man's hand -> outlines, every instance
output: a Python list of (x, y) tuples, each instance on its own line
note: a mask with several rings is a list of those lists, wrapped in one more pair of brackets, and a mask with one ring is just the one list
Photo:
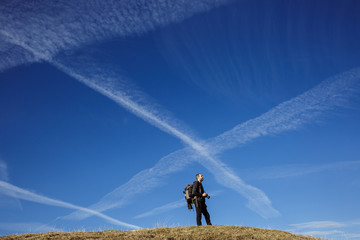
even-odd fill
[(203, 193), (202, 195), (203, 197), (207, 197), (209, 195), (207, 193)]

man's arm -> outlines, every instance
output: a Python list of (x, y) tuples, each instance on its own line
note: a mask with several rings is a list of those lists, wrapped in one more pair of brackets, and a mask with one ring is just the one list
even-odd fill
[(201, 188), (202, 192), (201, 190), (202, 194), (203, 192), (202, 197), (207, 197), (208, 195), (204, 190), (203, 185), (201, 185)]

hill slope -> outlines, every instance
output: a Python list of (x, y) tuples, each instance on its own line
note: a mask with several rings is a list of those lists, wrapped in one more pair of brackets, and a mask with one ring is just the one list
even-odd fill
[(132, 231), (116, 231), (114, 230), (98, 232), (76, 232), (66, 233), (62, 232), (50, 233), (28, 234), (18, 235), (12, 235), (1, 237), (1, 239), (8, 240), (12, 240), (25, 239), (29, 240), (36, 239), (59, 239), (63, 240), (68, 239), (74, 239), (78, 240), (85, 239), (150, 239), (191, 239), (195, 240), (214, 239), (229, 239), (246, 240), (250, 239), (255, 240), (314, 240), (319, 238), (292, 234), (287, 232), (275, 230), (268, 230), (248, 227), (226, 226), (204, 226), (200, 227), (177, 227), (165, 228), (143, 229)]

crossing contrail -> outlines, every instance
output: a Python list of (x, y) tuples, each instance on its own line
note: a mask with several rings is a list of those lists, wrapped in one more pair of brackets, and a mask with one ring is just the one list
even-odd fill
[[(277, 134), (296, 129), (323, 115), (328, 111), (341, 107), (347, 107), (351, 98), (359, 92), (360, 84), (360, 68), (356, 68), (325, 80), (313, 88), (300, 95), (282, 103), (265, 113), (256, 118), (249, 120), (218, 136), (207, 140), (204, 144), (212, 156), (227, 150), (243, 145), (257, 138)], [(276, 216), (278, 213), (271, 207), (271, 203), (266, 196), (255, 190), (250, 186), (244, 183), (223, 164), (213, 159), (209, 160), (200, 155), (192, 149), (188, 147), (183, 149), (176, 151), (160, 159), (154, 167), (142, 171), (134, 176), (127, 182), (106, 195), (99, 202), (89, 207), (100, 211), (104, 211), (112, 208), (124, 206), (129, 199), (137, 194), (150, 190), (158, 186), (162, 178), (173, 172), (179, 171), (195, 161), (199, 162), (212, 173), (219, 182), (229, 186), (246, 197), (249, 201), (247, 206), (259, 214), (264, 217)], [(88, 216), (86, 213), (75, 212), (69, 216), (71, 218), (82, 219)], [(123, 197), (123, 192), (131, 193)], [(134, 186), (139, 186), (134, 190)]]
[[(65, 73), (89, 87), (107, 97), (128, 110), (150, 124), (162, 130), (179, 139), (192, 149), (200, 163), (212, 173), (220, 184), (229, 187), (241, 194), (249, 200), (248, 207), (265, 218), (279, 215), (279, 212), (271, 206), (271, 202), (264, 192), (259, 189), (244, 183), (241, 178), (233, 172), (222, 162), (209, 153), (208, 149), (201, 143), (202, 141), (186, 133), (182, 130), (182, 126), (178, 125), (176, 120), (167, 116), (167, 115), (152, 108), (150, 104), (142, 105), (133, 100), (133, 96), (125, 93), (129, 90), (115, 83), (121, 82), (121, 76), (116, 75), (107, 69), (106, 72), (94, 70), (94, 65), (90, 64), (90, 67), (86, 67), (92, 59), (86, 59), (81, 65), (76, 64), (80, 61), (70, 61), (69, 57), (48, 58), (48, 56), (31, 48), (31, 47), (20, 39), (6, 32), (0, 31), (0, 34), (7, 37), (8, 41), (18, 45), (27, 50), (32, 52), (37, 58), (42, 59), (46, 61)], [(122, 204), (119, 200), (115, 205)], [(222, 180), (226, 177), (226, 181)]]

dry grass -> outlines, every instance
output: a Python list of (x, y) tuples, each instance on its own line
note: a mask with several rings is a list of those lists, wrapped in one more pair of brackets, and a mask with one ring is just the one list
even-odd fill
[(0, 238), (3, 240), (17, 240), (21, 239), (34, 240), (42, 239), (50, 240), (54, 239), (69, 240), (98, 239), (123, 239), (127, 240), (140, 239), (168, 239), (166, 240), (177, 239), (191, 240), (220, 239), (255, 240), (314, 240), (319, 238), (292, 234), (287, 232), (275, 230), (270, 230), (248, 227), (226, 226), (203, 226), (199, 227), (177, 227), (146, 229), (142, 229), (134, 231), (113, 231), (115, 230), (96, 232), (76, 232), (66, 233), (62, 232), (50, 233), (29, 234), (17, 235), (11, 235)]

